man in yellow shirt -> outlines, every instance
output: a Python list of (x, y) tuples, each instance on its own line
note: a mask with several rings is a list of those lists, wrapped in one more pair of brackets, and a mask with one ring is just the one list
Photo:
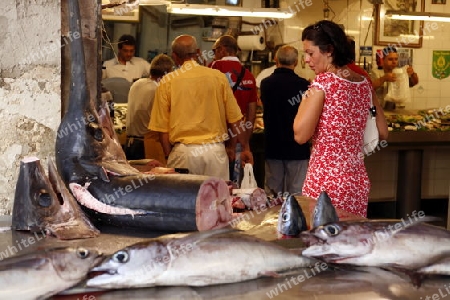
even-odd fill
[[(155, 100), (150, 120), (149, 129), (160, 132), (161, 141), (165, 154), (168, 158), (167, 167), (188, 168), (190, 173), (218, 177), (229, 181), (229, 167), (228, 156), (223, 142), (234, 135), (243, 146), (241, 157), (242, 163), (253, 163), (253, 158), (245, 132), (251, 127), (242, 120), (243, 116), (230, 88), (226, 76), (219, 71), (199, 65), (196, 61), (200, 54), (195, 37), (188, 35), (180, 35), (172, 43), (172, 57), (175, 63), (180, 68), (163, 77), (156, 91)], [(229, 123), (230, 130), (226, 129)]]

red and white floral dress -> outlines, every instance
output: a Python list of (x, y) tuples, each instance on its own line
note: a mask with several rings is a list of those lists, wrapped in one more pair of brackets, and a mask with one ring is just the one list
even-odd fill
[(323, 110), (312, 138), (312, 151), (306, 177), (303, 188), (303, 195), (317, 199), (322, 191), (326, 191), (332, 200), (333, 205), (337, 208), (358, 215), (366, 217), (370, 184), (363, 160), (362, 149), (363, 136), (371, 98), (371, 84), (365, 79), (360, 82), (353, 82), (340, 78), (335, 73), (326, 73), (318, 74), (310, 86), (325, 91)]

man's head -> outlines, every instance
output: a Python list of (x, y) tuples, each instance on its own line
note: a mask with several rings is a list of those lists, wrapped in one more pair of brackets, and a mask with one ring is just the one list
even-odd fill
[(385, 72), (389, 72), (389, 73), (398, 66), (398, 56), (397, 49), (394, 47), (387, 47), (383, 49), (383, 68)]
[(272, 53), (273, 55), (273, 59), (276, 63), (277, 61), (277, 51), (282, 47), (286, 45), (287, 44), (277, 44), (274, 48)]
[(174, 64), (173, 60), (167, 55), (165, 54), (159, 54), (152, 60), (150, 68), (150, 75), (152, 79), (157, 80), (173, 70)]
[(292, 46), (286, 45), (279, 48), (276, 53), (276, 57), (277, 67), (285, 67), (293, 69), (297, 66), (298, 62), (298, 50)]
[(176, 65), (182, 65), (184, 61), (195, 59), (199, 57), (199, 51), (195, 37), (190, 35), (180, 35), (173, 40), (171, 48), (172, 50), (172, 57)]
[(233, 36), (229, 35), (224, 35), (217, 39), (216, 41), (212, 48), (214, 52), (214, 58), (215, 60), (219, 60), (226, 56), (236, 56), (239, 48), (238, 47), (237, 41)]
[(134, 37), (130, 35), (123, 35), (119, 38), (118, 45), (118, 50), (119, 48), (118, 54), (119, 60), (124, 61), (130, 61), (134, 55), (135, 54), (136, 46), (136, 41)]

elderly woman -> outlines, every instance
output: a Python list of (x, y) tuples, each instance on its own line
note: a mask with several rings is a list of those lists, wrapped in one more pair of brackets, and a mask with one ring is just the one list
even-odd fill
[(370, 188), (370, 182), (364, 164), (362, 151), (363, 137), (370, 104), (372, 100), (377, 109), (377, 125), (380, 135), (380, 139), (386, 139), (388, 131), (382, 110), (374, 94), (370, 82), (363, 76), (350, 69), (347, 65), (352, 62), (352, 52), (344, 31), (336, 24), (330, 21), (324, 20), (305, 28), (302, 34), (302, 39), (306, 62), (317, 75), (304, 96), (293, 124), (295, 140), (301, 144), (306, 143), (312, 136), (312, 152), (302, 194), (317, 199), (321, 191), (326, 191), (336, 207), (360, 216), (367, 216), (368, 197)]

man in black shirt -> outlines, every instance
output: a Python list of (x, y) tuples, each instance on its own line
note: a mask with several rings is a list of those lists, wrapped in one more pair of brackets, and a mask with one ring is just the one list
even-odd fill
[(293, 126), (293, 122), (298, 110), (304, 92), (308, 89), (309, 83), (307, 80), (297, 75), (294, 70), (298, 63), (298, 51), (294, 47), (287, 45), (278, 49), (275, 58), (277, 66), (273, 74), (261, 81), (261, 97), (264, 111), (263, 116), (264, 122), (265, 144), (265, 189), (268, 194), (273, 193), (276, 195), (280, 193), (301, 194), (303, 183), (305, 179), (310, 155), (310, 147), (308, 143), (301, 145), (297, 144), (294, 139)]

